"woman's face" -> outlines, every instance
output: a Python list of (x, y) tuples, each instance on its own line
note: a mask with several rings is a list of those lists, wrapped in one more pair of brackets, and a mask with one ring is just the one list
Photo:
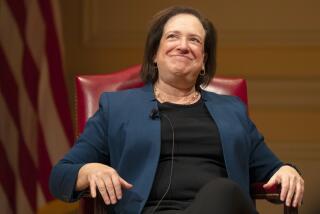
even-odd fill
[(195, 16), (188, 14), (179, 14), (170, 18), (165, 25), (159, 47), (154, 60), (157, 64), (159, 72), (159, 81), (170, 82), (185, 87), (189, 87), (195, 84), (197, 78), (200, 72), (204, 67), (205, 62), (204, 61), (205, 55), (204, 51), (205, 31), (200, 21)]

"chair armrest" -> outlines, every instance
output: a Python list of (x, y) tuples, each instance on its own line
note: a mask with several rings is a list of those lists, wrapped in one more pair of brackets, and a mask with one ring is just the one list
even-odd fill
[(251, 185), (250, 192), (252, 198), (255, 199), (263, 199), (267, 200), (272, 203), (281, 204), (285, 205), (284, 206), (284, 213), (287, 214), (298, 214), (298, 208), (289, 206), (286, 206), (285, 203), (280, 200), (281, 186), (282, 185), (277, 185), (272, 187), (268, 189), (264, 189), (263, 186), (266, 183), (255, 183)]
[(283, 203), (280, 199), (281, 186), (280, 185), (274, 186), (268, 189), (264, 189), (263, 186), (266, 183), (253, 183), (255, 184), (251, 184), (250, 193), (252, 198), (255, 199), (264, 199), (270, 201), (270, 202), (279, 204)]
[(107, 214), (107, 206), (104, 202), (99, 192), (97, 192), (97, 196), (96, 198), (92, 198), (89, 190), (88, 189), (83, 195), (80, 202), (80, 208), (81, 214)]

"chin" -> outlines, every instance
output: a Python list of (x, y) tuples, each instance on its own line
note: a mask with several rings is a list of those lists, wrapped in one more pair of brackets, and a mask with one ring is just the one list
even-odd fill
[(176, 65), (172, 66), (172, 71), (180, 73), (188, 73), (190, 69), (189, 66), (184, 65), (186, 64), (174, 64)]
[(176, 67), (173, 69), (174, 73), (176, 73), (178, 75), (182, 75), (191, 74), (198, 73), (198, 72), (194, 70), (196, 69), (191, 69), (188, 67), (183, 66), (185, 67)]

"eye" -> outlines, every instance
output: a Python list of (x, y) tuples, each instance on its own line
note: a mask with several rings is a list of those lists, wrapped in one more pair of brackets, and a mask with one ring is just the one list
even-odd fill
[(191, 36), (190, 41), (201, 44), (201, 40), (196, 37), (192, 37)]
[(171, 33), (173, 34), (168, 34), (166, 38), (169, 39), (173, 39), (178, 37), (178, 35), (176, 34)]

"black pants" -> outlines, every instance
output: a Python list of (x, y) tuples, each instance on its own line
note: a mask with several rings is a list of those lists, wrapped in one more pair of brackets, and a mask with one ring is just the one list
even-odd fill
[(188, 207), (188, 208), (182, 211), (174, 210), (167, 210), (157, 211), (153, 212), (154, 207), (149, 207), (144, 209), (143, 214), (249, 214), (256, 213), (255, 209), (252, 202), (242, 191), (238, 185), (229, 179), (223, 178), (218, 178), (213, 180), (204, 186), (197, 194), (195, 198)]

